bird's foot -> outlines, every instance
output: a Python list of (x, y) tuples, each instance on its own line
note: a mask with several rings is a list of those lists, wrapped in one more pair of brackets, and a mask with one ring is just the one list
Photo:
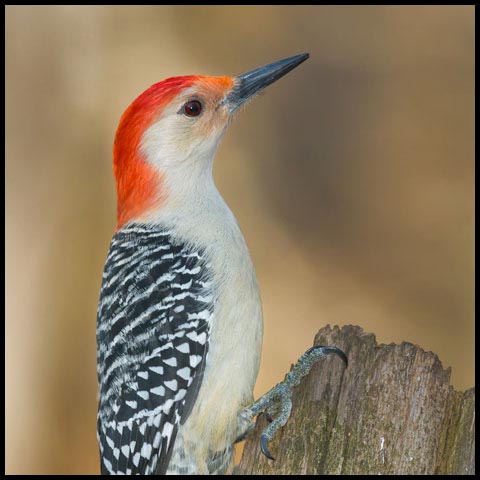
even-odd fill
[(348, 365), (347, 357), (343, 351), (337, 347), (319, 346), (315, 346), (306, 351), (299, 359), (292, 369), (286, 376), (284, 381), (279, 383), (259, 399), (241, 412), (252, 418), (264, 412), (269, 423), (262, 434), (260, 440), (260, 447), (264, 455), (273, 461), (274, 459), (268, 449), (268, 442), (272, 440), (278, 430), (286, 424), (290, 416), (292, 407), (292, 389), (300, 383), (301, 379), (307, 375), (314, 363), (330, 354), (336, 354)]

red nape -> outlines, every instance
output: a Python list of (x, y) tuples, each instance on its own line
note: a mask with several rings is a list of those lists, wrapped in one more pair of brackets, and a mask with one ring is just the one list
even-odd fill
[(142, 135), (161, 113), (163, 107), (177, 95), (181, 90), (191, 86), (199, 76), (186, 76), (169, 78), (152, 86), (135, 99), (122, 115), (116, 134), (113, 149), (113, 165), (117, 188), (117, 230), (121, 228), (125, 223), (144, 213), (154, 206), (159, 205), (162, 201), (161, 188), (162, 180), (161, 176), (141, 155), (139, 148)]

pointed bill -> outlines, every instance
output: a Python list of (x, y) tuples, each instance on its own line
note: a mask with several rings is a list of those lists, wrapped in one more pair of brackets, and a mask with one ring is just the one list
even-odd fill
[(282, 77), (309, 58), (309, 53), (304, 53), (275, 62), (255, 69), (235, 77), (235, 86), (231, 93), (226, 97), (225, 101), (229, 103), (232, 112), (234, 111), (254, 95)]

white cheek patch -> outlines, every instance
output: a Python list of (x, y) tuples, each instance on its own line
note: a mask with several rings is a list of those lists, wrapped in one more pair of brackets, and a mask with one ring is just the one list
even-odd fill
[(190, 118), (179, 112), (183, 103), (174, 100), (171, 105), (164, 110), (160, 118), (146, 130), (142, 137), (140, 148), (144, 158), (164, 172), (171, 169), (181, 168), (182, 164), (213, 159), (228, 122), (228, 115), (217, 111), (204, 112), (198, 117)]
[(181, 120), (181, 115), (173, 111), (165, 111), (160, 119), (148, 128), (143, 135), (140, 148), (142, 153), (147, 161), (161, 168), (168, 167), (173, 159), (189, 155), (189, 149), (188, 140), (189, 128)]
[[(199, 88), (185, 90), (166, 106), (157, 120), (143, 134), (140, 146), (140, 151), (144, 159), (158, 170), (162, 177), (162, 203), (158, 209), (150, 212), (144, 220), (160, 218), (179, 209), (185, 210), (189, 205), (193, 207), (198, 203), (198, 199), (207, 191), (215, 191), (212, 174), (214, 156), (230, 118), (228, 111), (224, 106), (217, 108), (218, 102), (212, 99), (212, 104), (205, 104), (202, 114), (197, 117), (189, 117), (182, 113), (181, 108), (188, 100), (192, 99)], [(198, 98), (204, 98), (199, 93)]]

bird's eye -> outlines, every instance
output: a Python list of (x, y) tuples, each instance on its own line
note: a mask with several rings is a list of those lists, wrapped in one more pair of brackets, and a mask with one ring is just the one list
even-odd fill
[(202, 104), (200, 101), (196, 100), (191, 100), (186, 103), (183, 108), (183, 113), (188, 116), (193, 117), (199, 116), (202, 110)]

